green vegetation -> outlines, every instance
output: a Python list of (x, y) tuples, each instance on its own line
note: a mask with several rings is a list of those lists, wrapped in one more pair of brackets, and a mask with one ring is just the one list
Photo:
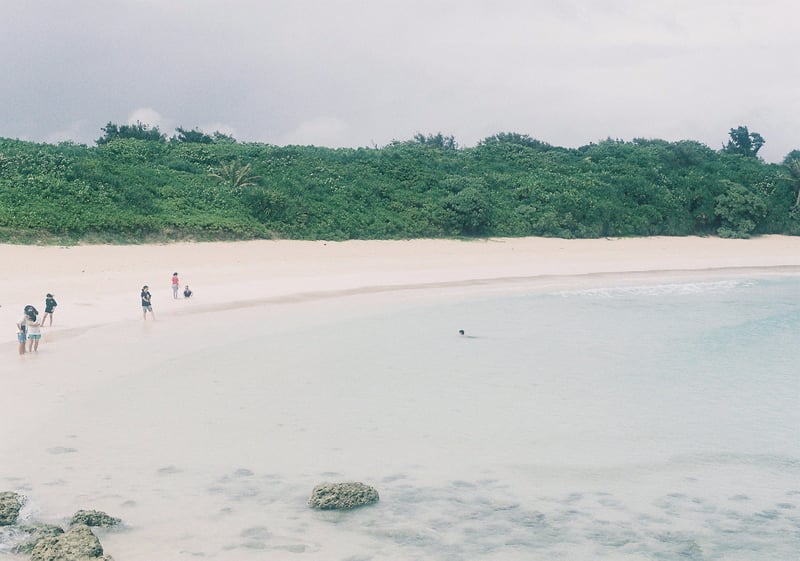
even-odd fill
[(24, 243), (91, 242), (137, 243), (146, 241), (272, 238), (311, 239), (370, 239), (493, 236), (605, 237), (665, 235), (716, 235), (739, 238), (768, 233), (800, 235), (800, 150), (791, 151), (782, 164), (767, 164), (756, 156), (765, 139), (741, 126), (730, 131), (730, 142), (718, 151), (696, 142), (638, 139), (628, 142), (610, 139), (576, 149), (557, 147), (521, 134), (501, 133), (485, 139), (473, 148), (460, 148), (451, 135), (420, 135), (379, 148), (340, 149), (241, 143), (226, 135), (179, 128), (169, 140), (156, 126), (107, 124), (95, 147), (66, 143), (55, 145), (0, 139), (0, 241)]

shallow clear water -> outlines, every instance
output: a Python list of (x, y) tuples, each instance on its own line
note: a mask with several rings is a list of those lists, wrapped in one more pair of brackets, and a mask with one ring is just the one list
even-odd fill
[[(93, 375), (91, 386), (58, 389), (46, 419), (21, 426), (19, 442), (4, 445), (10, 458), (0, 486), (21, 488), (30, 498), (26, 515), (57, 521), (80, 508), (100, 508), (127, 521), (125, 530), (104, 533), (100, 539), (117, 561), (159, 558), (388, 560), (393, 559), (595, 559), (787, 560), (800, 552), (800, 382), (796, 365), (800, 339), (799, 279), (790, 275), (758, 278), (598, 283), (566, 289), (517, 286), (378, 295), (178, 316), (153, 324), (121, 324), (74, 337), (71, 359), (84, 362)], [(382, 496), (378, 505), (343, 513), (315, 512), (304, 505), (312, 487), (321, 481), (360, 480), (375, 486)], [(132, 343), (121, 349), (113, 343), (121, 338)]]

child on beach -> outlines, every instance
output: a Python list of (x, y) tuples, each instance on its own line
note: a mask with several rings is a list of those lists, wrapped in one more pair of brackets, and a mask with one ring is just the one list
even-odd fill
[(189, 287), (189, 285), (186, 285), (183, 292), (184, 298), (189, 298), (192, 296), (192, 292)]
[(26, 339), (27, 341), (26, 322), (27, 316), (24, 315), (20, 321), (16, 323), (17, 329), (17, 337), (19, 345), (18, 351), (20, 355), (24, 355), (26, 351)]
[(26, 314), (26, 328), (28, 343), (28, 352), (38, 352), (38, 345), (41, 338), (41, 333), (40, 329), (41, 323), (36, 319), (36, 315), (30, 314)]
[(171, 280), (172, 284), (172, 288), (174, 300), (178, 298), (179, 284), (178, 272), (174, 272)]
[(46, 319), (49, 317), (49, 325), (52, 326), (54, 308), (58, 305), (56, 301), (51, 293), (47, 293), (46, 297), (45, 306), (45, 311), (42, 317), (41, 324), (44, 325)]

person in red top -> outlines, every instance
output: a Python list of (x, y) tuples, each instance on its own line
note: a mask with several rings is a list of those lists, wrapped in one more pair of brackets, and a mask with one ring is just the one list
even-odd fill
[(172, 288), (173, 296), (176, 300), (178, 298), (179, 286), (180, 282), (179, 281), (178, 274), (179, 273), (175, 272), (172, 277)]

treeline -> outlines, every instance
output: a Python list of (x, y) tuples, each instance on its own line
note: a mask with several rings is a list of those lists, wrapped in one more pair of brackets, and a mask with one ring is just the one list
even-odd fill
[(487, 138), (474, 147), (460, 149), (451, 135), (420, 135), (379, 148), (337, 149), (238, 142), (225, 134), (179, 129), (172, 138), (142, 124), (117, 126), (109, 122), (95, 147), (66, 142), (55, 145), (0, 139), (0, 240), (15, 242), (141, 242), (145, 241), (274, 238), (343, 240), (436, 237), (539, 236), (574, 238), (667, 235), (714, 235), (740, 237), (770, 233), (800, 235), (800, 150), (791, 151), (782, 164), (767, 164), (756, 155), (764, 140), (744, 127), (731, 130), (729, 143), (717, 151), (697, 142), (638, 139), (628, 142), (610, 139), (575, 149), (557, 147), (521, 134), (503, 133)]

